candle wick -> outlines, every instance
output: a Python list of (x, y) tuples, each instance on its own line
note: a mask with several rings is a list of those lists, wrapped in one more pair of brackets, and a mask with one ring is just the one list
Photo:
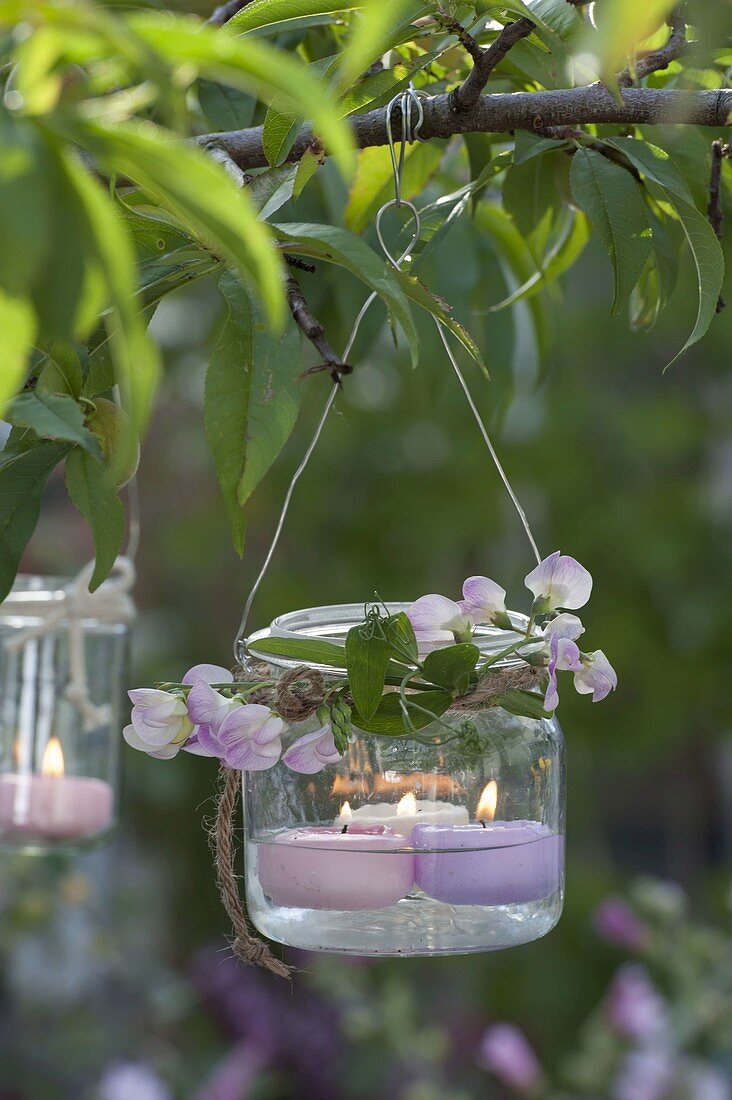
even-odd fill
[(486, 829), (486, 824), (485, 820), (481, 819), (480, 823), (483, 828)]
[(341, 834), (346, 834), (348, 830), (348, 823), (344, 824), (341, 830)]

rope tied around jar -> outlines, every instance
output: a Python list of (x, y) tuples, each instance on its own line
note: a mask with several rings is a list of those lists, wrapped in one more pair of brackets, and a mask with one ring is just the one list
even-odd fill
[(324, 676), (317, 670), (301, 665), (284, 674), (275, 687), (261, 689), (250, 694), (249, 701), (271, 706), (285, 722), (294, 723), (301, 722), (312, 716), (325, 700), (327, 692)]
[(223, 905), (231, 921), (234, 934), (231, 945), (235, 957), (243, 963), (261, 967), (278, 977), (289, 978), (293, 969), (275, 956), (266, 942), (258, 937), (251, 929), (245, 914), (238, 887), (238, 880), (235, 870), (234, 820), (237, 811), (242, 775), (240, 771), (222, 765), (220, 771), (220, 786), (215, 817), (210, 830), (210, 843), (214, 853), (217, 881)]
[(94, 562), (88, 563), (64, 588), (64, 599), (38, 608), (39, 623), (19, 631), (5, 642), (7, 652), (19, 652), (28, 642), (48, 636), (64, 623), (68, 622), (69, 658), (69, 678), (64, 694), (78, 709), (81, 715), (85, 731), (89, 732), (110, 721), (112, 712), (108, 704), (98, 706), (91, 701), (86, 666), (83, 621), (92, 619), (101, 624), (129, 623), (135, 619), (135, 608), (130, 595), (136, 579), (134, 562), (128, 557), (117, 557), (111, 575), (93, 593), (88, 590), (94, 570)]

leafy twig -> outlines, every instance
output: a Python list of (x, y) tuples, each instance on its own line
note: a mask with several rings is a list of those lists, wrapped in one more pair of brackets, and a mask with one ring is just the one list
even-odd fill
[(463, 32), (463, 36), (457, 35), (465, 46), (465, 35), (471, 42), (466, 48), (474, 60), (474, 64), (464, 83), (450, 93), (450, 105), (455, 112), (471, 109), (478, 101), (492, 72), (516, 43), (530, 34), (536, 25), (529, 19), (522, 17), (516, 21), (505, 25), (495, 40), (486, 48), (480, 48), (472, 37)]
[(288, 276), (285, 286), (290, 311), (297, 325), (323, 358), (322, 363), (303, 372), (300, 378), (324, 371), (328, 371), (335, 382), (339, 382), (343, 375), (351, 373), (353, 368), (342, 360), (333, 349), (326, 338), (323, 326), (311, 313), (304, 295), (298, 283), (293, 277)]
[(676, 11), (669, 18), (670, 34), (668, 40), (663, 46), (640, 57), (636, 61), (632, 72), (628, 68), (618, 75), (618, 83), (620, 87), (630, 87), (634, 82), (643, 78), (654, 72), (668, 68), (671, 62), (682, 56), (688, 48), (685, 19), (681, 11)]

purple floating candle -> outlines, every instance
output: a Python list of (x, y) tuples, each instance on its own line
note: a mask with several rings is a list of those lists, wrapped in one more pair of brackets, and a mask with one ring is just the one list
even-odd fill
[(560, 889), (563, 879), (564, 855), (564, 838), (537, 821), (493, 821), (459, 826), (427, 824), (415, 826), (412, 836), (416, 884), (429, 897), (454, 905), (506, 905), (527, 903), (548, 897)]

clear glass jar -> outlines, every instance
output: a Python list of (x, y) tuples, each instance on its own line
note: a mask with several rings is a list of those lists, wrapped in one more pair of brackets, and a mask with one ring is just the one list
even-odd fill
[[(102, 839), (116, 821), (121, 707), (127, 659), (129, 624), (134, 608), (128, 595), (106, 604), (104, 622), (93, 616), (95, 605), (100, 608), (99, 597), (86, 593), (81, 614), (65, 579), (20, 575), (6, 600), (0, 606), (0, 845), (41, 852), (60, 847), (85, 845)], [(123, 611), (116, 619), (115, 605)]]
[[(562, 911), (564, 887), (565, 754), (561, 730), (554, 719), (532, 720), (495, 707), (469, 714), (479, 737), (468, 756), (458, 741), (441, 744), (358, 732), (343, 759), (313, 775), (293, 772), (280, 762), (271, 769), (244, 773), (247, 903), (252, 922), (269, 938), (298, 948), (366, 955), (439, 955), (507, 948), (540, 938), (556, 924)], [(308, 609), (285, 615), (247, 639), (241, 662), (253, 672), (276, 676), (304, 663), (264, 653), (272, 637), (317, 638), (342, 644), (349, 629), (364, 618), (361, 604)], [(517, 634), (480, 627), (474, 640), (486, 658), (516, 640), (527, 627), (527, 618), (511, 613)], [(419, 731), (422, 739), (450, 737), (436, 723)], [(465, 711), (448, 712), (442, 719), (456, 728), (468, 717)], [(294, 728), (291, 740), (319, 726), (315, 718)], [(342, 677), (344, 670), (312, 664), (329, 679)], [(384, 835), (354, 830), (354, 826), (387, 825)], [(389, 605), (391, 613), (405, 610), (408, 605)]]

